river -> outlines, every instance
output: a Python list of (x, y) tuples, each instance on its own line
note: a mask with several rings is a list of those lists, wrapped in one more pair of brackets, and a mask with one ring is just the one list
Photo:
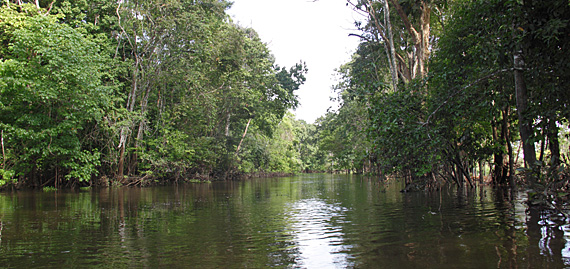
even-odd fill
[(526, 194), (497, 191), (487, 185), (464, 191), (451, 187), (438, 192), (399, 193), (403, 186), (398, 182), (383, 182), (358, 176), (309, 174), (292, 177), (255, 179), (236, 182), (220, 182), (141, 188), (109, 188), (74, 191), (23, 191), (0, 193), (0, 268), (58, 267), (245, 268), (283, 267), (288, 268), (560, 268), (570, 265), (570, 226), (563, 216), (528, 209), (525, 202)]

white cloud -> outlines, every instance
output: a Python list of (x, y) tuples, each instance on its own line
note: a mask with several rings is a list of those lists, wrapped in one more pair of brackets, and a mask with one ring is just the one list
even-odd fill
[(333, 77), (334, 69), (347, 62), (358, 43), (358, 38), (347, 36), (352, 32), (354, 19), (352, 10), (346, 6), (345, 0), (319, 0), (315, 2), (308, 0), (234, 0), (233, 6), (228, 12), (235, 22), (243, 26), (254, 28), (275, 56), (278, 65), (289, 67), (302, 60), (306, 62), (309, 70), (306, 82), (297, 93), (300, 98), (300, 106), (295, 113), (298, 118), (310, 122), (325, 114), (328, 107), (336, 105), (329, 100), (332, 94), (331, 88), (335, 83)]

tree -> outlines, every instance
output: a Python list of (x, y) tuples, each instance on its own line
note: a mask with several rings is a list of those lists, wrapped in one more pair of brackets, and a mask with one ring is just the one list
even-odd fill
[[(527, 88), (528, 110), (522, 113), (523, 118), (531, 129), (531, 137), (526, 140), (521, 137), (524, 141), (537, 141), (532, 136), (535, 131), (541, 139), (541, 145), (547, 144), (550, 152), (550, 161), (546, 162), (556, 172), (560, 163), (559, 127), (568, 121), (569, 116), (567, 106), (570, 101), (570, 95), (567, 90), (570, 79), (568, 72), (568, 55), (562, 51), (568, 50), (570, 38), (569, 18), (570, 14), (570, 6), (562, 1), (526, 1), (515, 6), (520, 10), (514, 13), (518, 16), (514, 18), (514, 36), (520, 56), (525, 56), (516, 60), (524, 60), (524, 70), (517, 70), (524, 74)], [(539, 164), (543, 161), (544, 146), (541, 146)], [(533, 128), (532, 118), (538, 123)], [(529, 163), (532, 167), (532, 160), (528, 159)]]
[[(15, 171), (22, 171), (20, 176), (34, 179), (36, 184), (59, 184), (63, 176), (84, 181), (99, 172), (125, 184), (144, 184), (156, 180), (177, 180), (190, 177), (226, 179), (239, 174), (240, 151), (249, 152), (249, 132), (273, 142), (297, 143), (272, 134), (294, 120), (285, 117), (288, 110), (298, 105), (296, 91), (305, 80), (306, 66), (301, 62), (290, 68), (275, 66), (273, 56), (254, 30), (233, 24), (225, 12), (231, 3), (224, 1), (156, 0), (149, 1), (35, 1), (33, 6), (17, 1), (3, 1), (0, 40), (5, 46), (0, 48), (2, 70), (0, 108), (6, 113), (0, 115), (2, 151), (1, 183), (11, 179)], [(42, 146), (54, 152), (42, 152)], [(270, 162), (261, 163), (265, 170)], [(272, 153), (270, 161), (279, 155)]]
[(465, 178), (469, 179), (469, 175), (457, 176), (465, 173), (460, 171), (471, 171), (476, 163), (480, 164), (492, 156), (494, 168), (493, 179), (496, 184), (504, 184), (514, 176), (514, 153), (512, 147), (515, 133), (512, 128), (515, 124), (513, 117), (514, 95), (509, 56), (511, 52), (509, 49), (511, 40), (510, 31), (501, 25), (507, 23), (508, 11), (498, 4), (477, 5), (467, 3), (454, 6), (453, 16), (448, 22), (438, 44), (437, 54), (432, 61), (433, 76), (430, 80), (430, 113), (426, 121), (429, 127), (434, 129), (447, 147), (442, 147), (444, 159), (447, 159), (448, 174), (457, 179)]
[[(363, 1), (347, 1), (353, 8), (367, 16), (369, 21), (365, 24), (357, 23), (363, 33), (360, 37), (367, 42), (376, 42), (383, 45), (392, 79), (392, 88), (396, 91), (398, 81), (409, 82), (416, 78), (425, 79), (428, 73), (428, 63), (433, 45), (431, 43), (432, 37), (432, 14), (442, 17), (441, 10), (447, 5), (447, 1), (410, 1), (388, 0), (376, 1), (367, 0)], [(395, 15), (390, 11), (395, 10)]]
[[(117, 38), (117, 49), (121, 58), (131, 63), (129, 77), (125, 77), (128, 87), (125, 106), (126, 112), (120, 131), (118, 165), (117, 177), (123, 181), (125, 159), (129, 159), (127, 167), (130, 174), (136, 174), (141, 156), (144, 152), (145, 134), (153, 125), (148, 115), (152, 111), (161, 117), (166, 108), (177, 108), (176, 104), (181, 100), (187, 100), (182, 92), (193, 86), (202, 86), (200, 76), (205, 75), (205, 68), (209, 68), (214, 64), (211, 58), (211, 45), (225, 18), (224, 10), (229, 5), (225, 2), (210, 1), (199, 3), (192, 1), (159, 1), (147, 2), (133, 1), (117, 4), (117, 24), (121, 31)], [(128, 145), (132, 145), (132, 152), (126, 152)], [(154, 108), (148, 104), (159, 104)], [(191, 94), (197, 94), (195, 90)]]
[(64, 179), (70, 180), (87, 181), (97, 173), (97, 167), (100, 163), (99, 149), (89, 147), (89, 139), (94, 127), (101, 122), (107, 110), (113, 106), (113, 88), (104, 86), (102, 82), (105, 72), (108, 59), (100, 54), (100, 49), (93, 40), (83, 35), (81, 30), (58, 22), (57, 16), (45, 15), (44, 11), (30, 5), (2, 7), (0, 12), (2, 33), (1, 40), (8, 45), (8, 49), (2, 52), (2, 61), (0, 67), (0, 128), (3, 130), (12, 169), (20, 177), (36, 186), (51, 181), (57, 186)]

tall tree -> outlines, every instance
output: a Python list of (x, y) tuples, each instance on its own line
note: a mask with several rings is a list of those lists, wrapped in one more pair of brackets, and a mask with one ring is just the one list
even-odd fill
[[(396, 88), (396, 84), (400, 77), (403, 82), (407, 83), (416, 78), (426, 78), (428, 71), (428, 63), (433, 45), (431, 43), (432, 37), (432, 15), (435, 10), (440, 10), (447, 5), (447, 1), (410, 1), (388, 0), (376, 1), (367, 0), (363, 1), (347, 1), (354, 9), (367, 15), (369, 21), (364, 24), (358, 24), (363, 32), (360, 36), (368, 42), (377, 42), (383, 44), (388, 61), (387, 61), (392, 79), (392, 88)], [(434, 15), (443, 16), (439, 11)], [(395, 14), (391, 14), (391, 10), (395, 10)]]
[(117, 51), (122, 52), (122, 58), (131, 61), (130, 87), (126, 100), (127, 119), (120, 132), (118, 166), (117, 176), (121, 181), (124, 173), (127, 144), (132, 143), (134, 151), (130, 159), (129, 166), (131, 172), (135, 174), (145, 131), (149, 128), (148, 109), (149, 101), (153, 95), (159, 94), (161, 86), (166, 85), (162, 82), (165, 74), (172, 72), (170, 68), (178, 61), (186, 59), (199, 60), (192, 54), (199, 53), (209, 53), (205, 50), (225, 17), (224, 9), (229, 5), (225, 2), (209, 1), (198, 3), (191, 1), (176, 1), (158, 0), (152, 2), (140, 1), (119, 2), (117, 6), (118, 25), (121, 30)]
[(3, 51), (0, 66), (0, 125), (6, 139), (13, 169), (21, 178), (30, 180), (32, 185), (44, 184), (50, 181), (57, 186), (64, 178), (87, 182), (96, 173), (100, 160), (99, 150), (89, 146), (92, 132), (113, 105), (113, 88), (105, 87), (102, 83), (108, 61), (101, 53), (100, 49), (93, 40), (83, 35), (82, 29), (71, 27), (65, 24), (60, 24), (56, 16), (46, 15), (45, 11), (31, 5), (12, 5), (0, 8), (2, 34), (0, 38), (9, 47)]

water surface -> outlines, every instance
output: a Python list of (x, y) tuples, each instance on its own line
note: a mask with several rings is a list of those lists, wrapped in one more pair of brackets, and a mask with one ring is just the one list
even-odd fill
[(397, 182), (388, 183), (356, 176), (336, 175), (301, 175), (296, 177), (255, 179), (238, 182), (220, 182), (145, 188), (109, 188), (84, 191), (24, 191), (0, 194), (0, 267), (26, 268), (31, 267), (128, 267), (259, 268), (274, 267), (297, 268), (557, 268), (570, 266), (570, 227), (564, 216), (527, 209), (525, 192), (511, 193), (484, 187), (468, 190), (447, 189), (431, 193), (399, 193), (403, 186)]

